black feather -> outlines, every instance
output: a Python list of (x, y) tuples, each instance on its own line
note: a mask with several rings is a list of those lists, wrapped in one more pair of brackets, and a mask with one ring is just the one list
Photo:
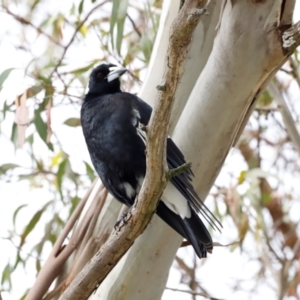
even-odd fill
[[(139, 191), (146, 172), (145, 144), (146, 140), (145, 133), (139, 128), (139, 124), (147, 125), (151, 117), (152, 109), (149, 105), (133, 94), (121, 92), (119, 78), (109, 81), (108, 79), (114, 66), (103, 64), (92, 70), (89, 85), (89, 91), (85, 97), (81, 112), (81, 120), (83, 131), (92, 162), (103, 183), (110, 193), (118, 200), (128, 206), (133, 205), (135, 198)], [(197, 213), (199, 213), (215, 228), (221, 225), (200, 199), (194, 189), (191, 182), (193, 174), (190, 169), (171, 179), (171, 182), (186, 200), (191, 212), (190, 217), (181, 217), (175, 210), (171, 210), (162, 200), (158, 203), (157, 214), (178, 233), (191, 242), (198, 256), (205, 257), (207, 252), (211, 252), (213, 247), (211, 236)], [(172, 140), (167, 138), (167, 162), (170, 169), (180, 166), (185, 163), (184, 156)], [(124, 69), (120, 69), (120, 76), (124, 73)]]

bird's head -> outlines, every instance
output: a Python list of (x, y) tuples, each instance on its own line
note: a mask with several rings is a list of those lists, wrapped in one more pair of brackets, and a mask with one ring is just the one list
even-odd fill
[(106, 94), (120, 92), (120, 82), (119, 78), (127, 71), (125, 68), (116, 66), (112, 64), (102, 64), (93, 69), (90, 76), (89, 87), (89, 92), (91, 93), (102, 94)]

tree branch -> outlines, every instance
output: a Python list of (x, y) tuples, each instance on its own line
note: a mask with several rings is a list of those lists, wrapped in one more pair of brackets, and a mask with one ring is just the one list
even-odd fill
[(283, 48), (290, 54), (294, 52), (296, 48), (300, 45), (300, 21), (298, 21), (298, 22), (290, 27), (290, 28), (283, 32), (282, 37)]
[(69, 48), (73, 42), (77, 34), (81, 28), (91, 15), (92, 14), (99, 8), (108, 2), (110, 1), (106, 0), (97, 5), (89, 11), (89, 12), (85, 17), (78, 25), (75, 30), (69, 42), (65, 47), (64, 45), (64, 50), (62, 55), (57, 63), (54, 68), (50, 76), (51, 78), (55, 72), (56, 73), (58, 68), (61, 64)]
[(205, 299), (216, 300), (222, 300), (219, 298), (212, 297), (207, 294), (206, 294), (199, 292), (191, 291), (180, 289), (173, 288), (169, 287), (166, 287), (166, 290), (168, 290), (176, 292), (187, 293), (191, 295), (200, 296), (207, 298)]
[(52, 42), (56, 45), (60, 47), (64, 47), (58, 41), (51, 36), (49, 35), (40, 28), (35, 25), (28, 20), (14, 13), (6, 6), (2, 5), (2, 7), (5, 11), (6, 13), (10, 15), (16, 20), (22, 24), (24, 25), (28, 25), (34, 28), (39, 34), (43, 35), (49, 39)]
[(168, 175), (167, 173), (168, 179), (169, 180), (170, 180), (174, 177), (181, 174), (190, 169), (192, 165), (191, 162), (188, 162), (176, 168), (169, 170)]
[(174, 97), (178, 84), (183, 73), (183, 66), (191, 39), (192, 34), (199, 21), (200, 17), (203, 11), (200, 9), (203, 1), (187, 0), (173, 24), (170, 36), (170, 42), (165, 63), (165, 70), (162, 84), (166, 87), (165, 91), (159, 92), (156, 99), (156, 104), (149, 125), (148, 132), (147, 155), (147, 169), (145, 181), (133, 207), (130, 211), (125, 225), (121, 227), (118, 231), (114, 230), (109, 239), (100, 250), (84, 268), (80, 274), (73, 281), (70, 286), (60, 298), (61, 300), (72, 299), (86, 299), (93, 291), (104, 279), (134, 242), (134, 241), (144, 230), (151, 219), (156, 207), (160, 196), (167, 182), (166, 151), (166, 140), (168, 128)]
[[(80, 215), (88, 199), (94, 188), (97, 181), (95, 180), (89, 189), (86, 194), (77, 207), (58, 238), (55, 243), (52, 250), (43, 267), (39, 273), (35, 282), (33, 286), (28, 293), (25, 300), (40, 300), (49, 288), (53, 281), (59, 273), (62, 268), (64, 264), (73, 252), (83, 237), (84, 232), (88, 228), (88, 224), (89, 220), (87, 220), (83, 227), (82, 231), (75, 230), (68, 244), (63, 246), (65, 240), (68, 235), (72, 230)], [(101, 185), (98, 189), (99, 194), (104, 187)], [(90, 216), (87, 217), (90, 219)]]
[(284, 99), (275, 83), (273, 82), (274, 81), (270, 82), (267, 89), (268, 91), (275, 101), (277, 103), (279, 111), (280, 111), (285, 125), (288, 133), (294, 145), (297, 150), (299, 155), (300, 155), (300, 136), (295, 124), (295, 122), (291, 113)]

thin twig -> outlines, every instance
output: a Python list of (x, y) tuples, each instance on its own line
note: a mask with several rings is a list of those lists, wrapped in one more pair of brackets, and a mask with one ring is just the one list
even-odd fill
[[(67, 236), (73, 228), (75, 224), (80, 216), (83, 209), (86, 203), (96, 184), (97, 180), (96, 179), (87, 192), (85, 196), (79, 203), (54, 245), (52, 250), (43, 267), (39, 273), (36, 280), (34, 286), (30, 290), (25, 300), (38, 300), (42, 298), (62, 268), (65, 262), (73, 252), (82, 238), (82, 234), (81, 236), (77, 229), (73, 234), (68, 244), (63, 246), (63, 244)], [(102, 187), (100, 185), (100, 190)]]
[(223, 299), (219, 298), (212, 297), (206, 294), (198, 292), (193, 291), (185, 290), (174, 288), (166, 287), (167, 290), (169, 290), (177, 292), (187, 293), (191, 295), (200, 296), (204, 297), (211, 300), (221, 300)]
[(110, 1), (106, 0), (101, 3), (97, 5), (89, 11), (89, 12), (85, 17), (78, 25), (75, 30), (69, 42), (65, 47), (64, 45), (64, 50), (62, 55), (61, 57), (55, 66), (50, 76), (51, 78), (55, 72), (56, 73), (58, 68), (61, 64), (69, 48), (73, 42), (77, 34), (81, 28), (91, 15), (92, 13), (100, 7), (109, 2)]
[(270, 82), (267, 89), (270, 94), (276, 102), (278, 106), (279, 112), (280, 110), (285, 125), (288, 133), (299, 155), (300, 155), (300, 135), (295, 125), (295, 121), (294, 121), (292, 116), (286, 103), (276, 84), (272, 81), (273, 82)]
[(191, 169), (192, 164), (190, 163), (192, 162), (186, 162), (186, 163), (176, 168), (169, 170), (168, 175), (167, 175), (169, 180), (176, 176), (177, 176), (185, 172), (190, 169)]
[(289, 62), (291, 66), (292, 70), (292, 74), (294, 78), (297, 82), (300, 89), (300, 75), (298, 69), (298, 62), (297, 64), (293, 57), (290, 57), (289, 60)]
[(5, 11), (7, 14), (11, 15), (14, 19), (18, 21), (22, 24), (28, 25), (34, 28), (39, 34), (43, 35), (49, 39), (52, 42), (58, 46), (63, 47), (65, 47), (62, 45), (56, 40), (51, 36), (44, 32), (43, 30), (24, 18), (17, 15), (10, 10), (9, 9), (7, 6), (2, 6), (2, 7)]
[(142, 34), (136, 25), (134, 21), (130, 16), (128, 13), (126, 15), (131, 23), (135, 31), (141, 39), (142, 35)]

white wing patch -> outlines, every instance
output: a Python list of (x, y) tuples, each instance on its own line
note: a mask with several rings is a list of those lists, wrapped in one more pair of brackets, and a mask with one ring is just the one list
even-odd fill
[[(161, 199), (170, 210), (177, 214), (182, 218), (190, 218), (191, 216), (191, 210), (186, 199), (185, 198), (176, 188), (173, 184), (169, 182), (166, 187), (161, 197)], [(137, 133), (146, 145), (146, 134), (141, 128), (137, 127)], [(140, 178), (140, 180), (138, 180), (140, 188), (143, 182), (144, 178)]]
[(139, 111), (135, 109), (132, 110), (132, 115), (131, 122), (134, 127), (138, 127), (139, 123), (139, 122), (141, 118)]
[(170, 210), (177, 214), (182, 218), (190, 218), (191, 216), (191, 210), (186, 199), (184, 197), (176, 188), (173, 184), (169, 182), (166, 187), (161, 197), (161, 199)]
[(146, 146), (146, 134), (141, 128), (137, 127), (136, 130), (137, 128), (137, 133), (144, 143)]
[(128, 197), (128, 198), (132, 199), (131, 198), (135, 197), (136, 193), (136, 192), (131, 185), (132, 184), (127, 183), (129, 182), (126, 182), (122, 183), (122, 184)]

